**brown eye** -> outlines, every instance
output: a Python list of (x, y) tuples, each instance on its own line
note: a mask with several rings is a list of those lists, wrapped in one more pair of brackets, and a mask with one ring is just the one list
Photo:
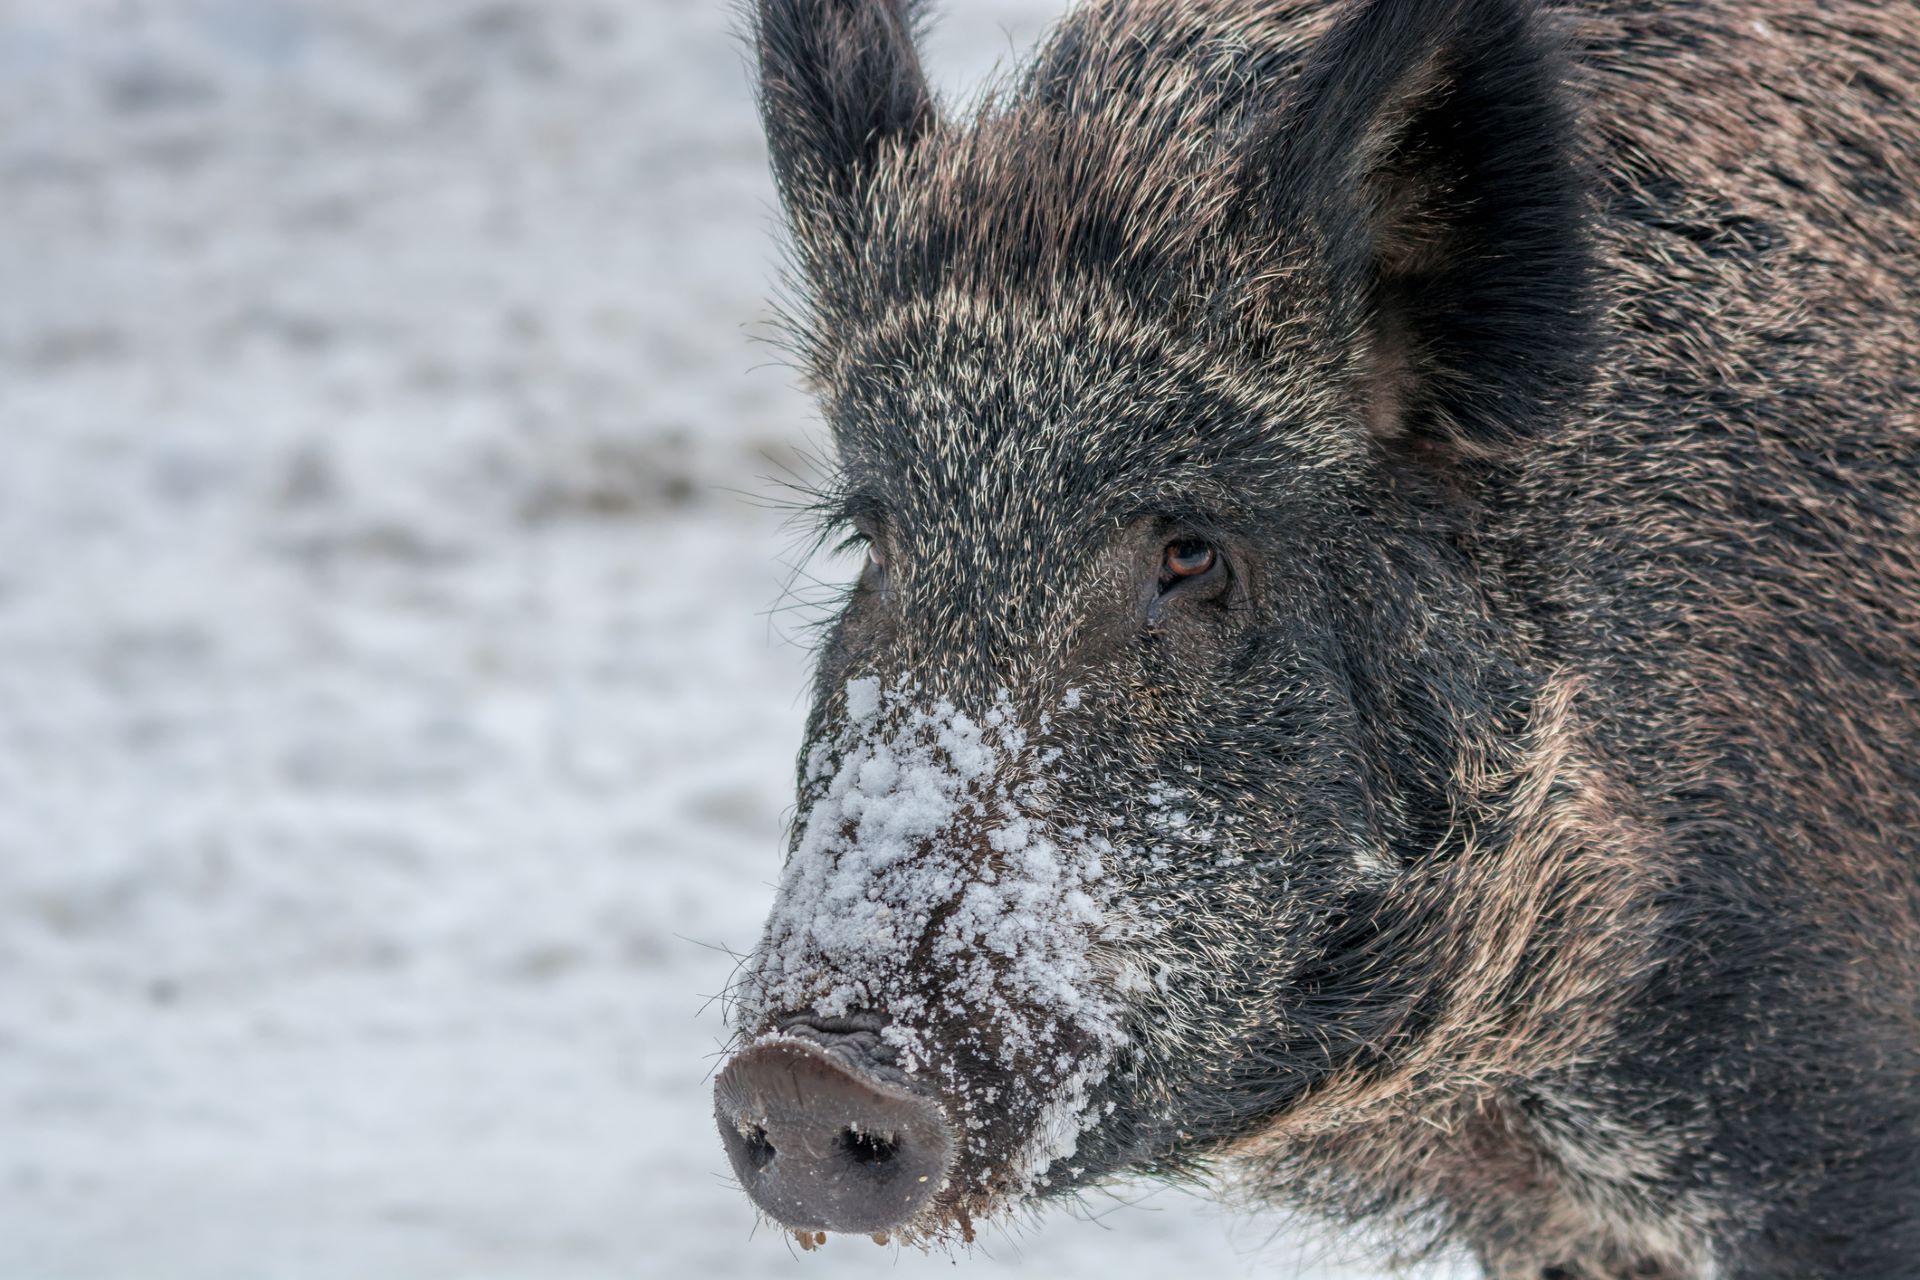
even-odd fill
[(1187, 540), (1170, 544), (1165, 550), (1163, 562), (1163, 574), (1171, 580), (1193, 578), (1204, 575), (1214, 567), (1217, 557), (1216, 549), (1205, 541)]

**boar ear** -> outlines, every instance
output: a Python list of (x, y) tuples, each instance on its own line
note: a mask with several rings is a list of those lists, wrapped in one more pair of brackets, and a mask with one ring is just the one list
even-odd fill
[(776, 183), (799, 235), (803, 260), (821, 251), (821, 234), (857, 242), (868, 179), (884, 150), (916, 139), (932, 125), (936, 113), (913, 39), (921, 8), (919, 0), (759, 0), (752, 31), (758, 61), (760, 101)]
[(1308, 234), (1329, 259), (1336, 295), (1359, 305), (1353, 320), (1365, 345), (1361, 392), (1371, 429), (1386, 442), (1443, 441), (1479, 455), (1502, 453), (1540, 431), (1580, 393), (1592, 363), (1592, 274), (1577, 126), (1563, 86), (1567, 62), (1529, 0), (1363, 0), (1344, 14), (1306, 59), (1290, 101), (1274, 118), (1259, 179), (1269, 185), (1260, 203), (1279, 218), (1281, 234)]

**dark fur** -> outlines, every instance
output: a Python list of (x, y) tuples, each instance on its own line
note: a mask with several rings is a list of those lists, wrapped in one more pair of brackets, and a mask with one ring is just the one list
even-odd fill
[[(1076, 10), (1016, 84), (959, 124), (935, 110), (910, 41), (918, 11), (886, 0), (762, 0), (756, 29), (768, 130), (805, 280), (796, 336), (837, 440), (840, 514), (885, 550), (825, 648), (811, 739), (830, 732), (848, 676), (905, 672), (964, 706), (1006, 690), (1036, 718), (1070, 686), (1090, 694), (1047, 732), (1068, 763), (1050, 803), (1126, 841), (1155, 782), (1179, 781), (1210, 837), (1119, 868), (1132, 904), (1169, 924), (1150, 953), (1179, 979), (1129, 1001), (1132, 1041), (1061, 1189), (1128, 1168), (1182, 1174), (1225, 1158), (1269, 1195), (1473, 1247), (1494, 1277), (1908, 1277), (1920, 1274), (1920, 244), (1920, 4), (1599, 0), (1540, 10), (1520, 0), (1109, 0)], [(1165, 538), (1199, 531), (1233, 562), (1232, 592), (1140, 622), (1130, 568)], [(1030, 1117), (1007, 1113), (942, 1204), (949, 1222), (999, 1205), (993, 1161)]]

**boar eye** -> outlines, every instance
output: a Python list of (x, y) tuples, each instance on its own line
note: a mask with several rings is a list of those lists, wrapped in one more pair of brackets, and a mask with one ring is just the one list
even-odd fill
[(864, 531), (853, 533), (836, 548), (842, 552), (853, 552), (861, 555), (858, 580), (861, 590), (876, 591), (882, 588), (887, 574), (888, 558), (882, 543), (878, 537)]
[(1186, 539), (1169, 544), (1164, 550), (1161, 575), (1163, 590), (1181, 581), (1202, 577), (1211, 571), (1218, 561), (1218, 553), (1210, 543), (1196, 539)]

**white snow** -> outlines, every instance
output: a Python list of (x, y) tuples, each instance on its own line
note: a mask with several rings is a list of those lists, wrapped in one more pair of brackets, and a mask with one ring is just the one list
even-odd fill
[[(1099, 1083), (1122, 1040), (1117, 1004), (1096, 982), (1089, 949), (1139, 932), (1105, 879), (1104, 859), (1113, 849), (1079, 829), (1055, 830), (1044, 812), (1049, 772), (1059, 764), (1058, 749), (1033, 750), (1007, 690), (976, 716), (944, 698), (929, 698), (907, 678), (886, 690), (870, 675), (847, 682), (844, 719), (833, 737), (810, 750), (806, 810), (761, 944), (746, 968), (733, 1010), (734, 1025), (752, 1035), (781, 1013), (807, 1011), (834, 1018), (856, 1009), (885, 1011), (893, 1021), (886, 1034), (902, 1051), (905, 1066), (937, 1076), (948, 1104), (970, 1126), (1007, 1106), (976, 1094), (979, 1086), (943, 1059), (940, 1028), (990, 1032), (1006, 1079), (1030, 1093), (1047, 1117), (1004, 1180), (1025, 1190), (1043, 1184), (1054, 1159), (1071, 1154), (1086, 1122), (1087, 1089)], [(1078, 1031), (1071, 1056), (1060, 1051), (1067, 1025)]]
[[(990, 1234), (960, 1265), (845, 1240), (799, 1258), (727, 1182), (706, 1079), (728, 1034), (715, 1001), (772, 905), (804, 711), (805, 657), (780, 602), (788, 535), (757, 495), (810, 444), (811, 410), (759, 344), (775, 262), (771, 192), (728, 5), (704, 0), (0, 0), (0, 1276), (8, 1280), (264, 1280), (826, 1275), (1326, 1275), (1317, 1246), (1180, 1194), (1137, 1188), (1097, 1224), (1056, 1213), (1021, 1237)], [(1055, 0), (954, 0), (929, 55), (946, 85), (963, 84), (1058, 12)], [(1048, 902), (1091, 869), (1057, 832), (1006, 822), (1003, 839)], [(936, 786), (888, 818), (924, 828), (953, 798)], [(977, 744), (950, 719), (961, 750), (1005, 751), (982, 719)], [(877, 773), (860, 794), (896, 795)]]
[[(923, 707), (909, 686), (879, 692), (872, 677), (848, 682), (847, 717), (831, 749), (815, 751), (811, 767), (819, 786), (785, 870), (762, 948), (746, 976), (736, 1021), (749, 1031), (767, 1014), (808, 1008), (831, 1018), (856, 1007), (892, 1009), (911, 995), (911, 959), (937, 909), (956, 903), (933, 938), (933, 956), (964, 977), (948, 996), (953, 1009), (1008, 1017), (1010, 999), (1062, 1016), (1083, 1014), (1087, 945), (1107, 926), (1095, 897), (1103, 876), (1100, 845), (1082, 838), (1063, 849), (1029, 808), (1044, 781), (1025, 752), (1026, 738), (1005, 695), (977, 721), (943, 698)], [(1032, 1029), (1021, 1026), (1006, 1043), (1007, 1049), (1031, 1050)]]

